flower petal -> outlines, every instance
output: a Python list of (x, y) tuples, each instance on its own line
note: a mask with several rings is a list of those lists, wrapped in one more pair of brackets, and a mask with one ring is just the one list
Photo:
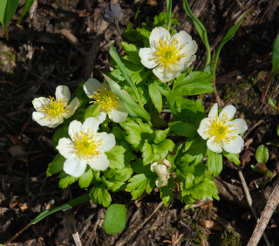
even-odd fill
[(64, 165), (63, 169), (65, 172), (66, 173), (74, 177), (79, 177), (83, 174), (85, 170), (87, 165), (86, 163), (81, 161), (77, 159), (66, 159), (64, 163)]
[(75, 158), (75, 151), (73, 143), (70, 138), (60, 138), (58, 144), (56, 148), (62, 156), (66, 158), (66, 159), (70, 158), (71, 159)]
[(60, 100), (66, 103), (67, 105), (70, 100), (71, 96), (71, 94), (68, 86), (62, 85), (60, 85), (56, 87), (55, 95), (56, 99), (56, 100)]
[(108, 112), (108, 117), (114, 122), (118, 123), (123, 121), (127, 118), (128, 114), (129, 113), (113, 109), (112, 110)]
[(90, 79), (88, 80), (84, 83), (83, 88), (85, 92), (88, 97), (92, 97), (94, 94), (102, 85), (98, 80), (94, 79)]
[(219, 119), (222, 120), (231, 120), (234, 116), (236, 112), (236, 108), (232, 105), (227, 105), (227, 106), (223, 108), (223, 109), (219, 115)]
[(37, 98), (36, 98), (32, 100), (32, 103), (36, 111), (40, 111), (42, 106), (49, 104), (50, 100), (49, 98), (41, 97)]
[(232, 140), (228, 142), (223, 143), (223, 146), (224, 150), (230, 153), (234, 153), (237, 154), (241, 152), (244, 146), (244, 140), (239, 135), (235, 135), (233, 140)]
[(175, 73), (168, 72), (161, 67), (159, 66), (158, 66), (152, 70), (154, 74), (158, 77), (160, 81), (165, 82), (167, 82), (173, 79), (179, 75), (181, 73), (179, 72), (173, 72)]
[(157, 64), (154, 58), (153, 51), (151, 48), (141, 48), (139, 51), (139, 55), (141, 59), (141, 63), (146, 67), (150, 69), (154, 68)]
[(208, 149), (209, 149), (214, 152), (219, 153), (223, 152), (222, 151), (222, 147), (221, 144), (216, 143), (215, 141), (215, 137), (211, 137), (208, 141), (207, 139), (207, 145)]
[(240, 119), (240, 118), (229, 122), (230, 126), (231, 125), (233, 126), (231, 127), (235, 132), (237, 134), (242, 134), (240, 135), (244, 134), (244, 133), (248, 128), (246, 121), (244, 119)]
[(109, 161), (107, 157), (104, 153), (101, 154), (93, 157), (92, 159), (88, 160), (88, 163), (92, 169), (99, 170), (106, 170), (109, 166)]
[(82, 131), (84, 131), (88, 133), (96, 133), (98, 130), (99, 126), (104, 120), (106, 116), (107, 115), (103, 112), (100, 112), (98, 116), (96, 117), (90, 117), (85, 120), (82, 126)]
[(66, 112), (64, 116), (67, 119), (71, 117), (75, 112), (80, 105), (80, 102), (78, 98), (76, 96), (75, 99), (74, 97), (66, 108)]
[(200, 123), (199, 127), (197, 131), (200, 136), (205, 140), (209, 138), (210, 136), (207, 132), (208, 129), (210, 125), (210, 121), (209, 118), (204, 118), (206, 119), (203, 119)]
[(208, 116), (209, 119), (213, 120), (217, 118), (218, 116), (218, 105), (219, 104), (215, 103), (210, 110)]
[(178, 44), (178, 45), (182, 46), (187, 45), (193, 41), (191, 36), (185, 31), (181, 31), (177, 33), (172, 36), (172, 40), (177, 40)]
[(153, 29), (151, 33), (149, 39), (151, 49), (152, 48), (156, 48), (157, 42), (160, 40), (170, 40), (171, 37), (169, 31), (163, 27), (157, 27)]
[(71, 123), (69, 125), (68, 129), (68, 133), (71, 138), (71, 139), (75, 139), (76, 136), (81, 132), (82, 128), (82, 123), (80, 121), (74, 120), (75, 121), (71, 121)]
[(106, 152), (110, 150), (114, 147), (116, 143), (115, 136), (113, 134), (109, 134), (104, 132), (101, 132), (96, 135), (96, 140), (101, 142), (102, 143), (99, 147), (98, 145), (98, 150), (102, 152)]
[(51, 119), (47, 118), (45, 114), (40, 112), (33, 112), (32, 115), (32, 119), (38, 123), (38, 124), (42, 126), (46, 126), (50, 128), (54, 128), (56, 127), (63, 122), (63, 118), (62, 117), (58, 117), (52, 118)]

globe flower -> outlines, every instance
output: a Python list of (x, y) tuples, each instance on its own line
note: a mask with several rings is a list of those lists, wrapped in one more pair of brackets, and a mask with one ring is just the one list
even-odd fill
[(91, 98), (93, 103), (98, 103), (102, 114), (108, 115), (109, 119), (110, 119), (114, 122), (118, 123), (123, 121), (127, 118), (128, 114), (122, 107), (118, 98), (110, 89), (107, 84), (102, 84), (98, 81), (95, 79), (89, 79), (83, 86), (85, 92), (89, 98)]
[(204, 139), (207, 140), (207, 148), (214, 152), (221, 153), (223, 149), (228, 152), (237, 154), (241, 152), (244, 145), (244, 141), (241, 136), (247, 129), (247, 125), (244, 119), (238, 119), (232, 120), (236, 112), (236, 108), (232, 105), (226, 105), (218, 116), (218, 104), (214, 104), (209, 113), (207, 118), (203, 119), (200, 123), (198, 130), (199, 135)]
[(91, 117), (86, 119), (83, 124), (76, 120), (72, 121), (69, 126), (68, 131), (70, 138), (61, 138), (58, 143), (57, 149), (62, 156), (66, 159), (64, 163), (63, 170), (68, 174), (75, 177), (79, 177), (85, 172), (87, 165), (96, 170), (103, 170), (107, 169), (109, 165), (109, 161), (105, 153), (110, 150), (115, 146), (115, 138), (113, 134), (109, 134), (104, 132), (98, 132), (99, 125), (105, 120), (104, 115), (99, 115), (101, 116), (95, 118)]
[(168, 160), (164, 160), (161, 162), (155, 162), (151, 164), (151, 171), (156, 173), (156, 174), (158, 177), (155, 183), (157, 187), (162, 187), (167, 185), (168, 184), (168, 180), (170, 176), (169, 171), (169, 169), (171, 166)]
[(181, 31), (171, 36), (168, 30), (162, 27), (157, 27), (153, 29), (149, 38), (150, 48), (142, 48), (139, 50), (139, 54), (142, 64), (147, 68), (152, 69), (153, 73), (163, 82), (169, 81), (175, 78), (183, 71), (192, 64), (192, 63), (196, 58), (195, 54), (197, 50), (197, 44), (186, 31)]
[(72, 116), (80, 105), (79, 99), (75, 97), (70, 103), (71, 95), (69, 88), (64, 85), (59, 85), (56, 89), (55, 94), (55, 98), (53, 97), (45, 98), (47, 97), (41, 97), (33, 99), (32, 103), (36, 111), (32, 115), (32, 119), (42, 126), (46, 126), (52, 128), (54, 128), (61, 124), (66, 119)]

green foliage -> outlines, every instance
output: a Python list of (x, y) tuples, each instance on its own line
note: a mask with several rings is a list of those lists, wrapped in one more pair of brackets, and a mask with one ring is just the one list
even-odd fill
[(112, 202), (111, 196), (107, 189), (102, 185), (97, 184), (90, 190), (89, 195), (92, 201), (105, 207), (107, 207), (111, 204), (111, 200)]
[(23, 19), (31, 8), (35, 0), (26, 0), (25, 3), (25, 4), (23, 8), (23, 10), (20, 17), (20, 21), (21, 23)]
[(90, 169), (89, 168), (86, 172), (85, 171), (81, 177), (79, 177), (79, 182), (78, 180), (80, 188), (85, 188), (89, 187), (93, 179), (93, 171)]
[(222, 154), (216, 153), (209, 150), (207, 152), (208, 158), (207, 163), (209, 172), (212, 173), (213, 176), (218, 176), (221, 172), (223, 167), (223, 163)]
[(275, 75), (279, 73), (279, 36), (278, 34), (275, 40), (273, 45), (272, 58), (272, 74)]
[(127, 209), (125, 205), (121, 204), (113, 204), (109, 206), (106, 212), (103, 225), (103, 228), (107, 234), (112, 235), (114, 235), (120, 233), (125, 229), (127, 220)]
[(151, 192), (153, 187), (151, 183), (149, 182), (151, 182), (145, 174), (138, 174), (129, 179), (129, 183), (126, 188), (126, 191), (131, 193), (133, 201), (134, 200), (138, 198), (145, 192), (149, 193)]
[(224, 156), (231, 162), (237, 165), (241, 165), (239, 164), (241, 163), (239, 159), (239, 154), (227, 153), (223, 153)]
[(0, 3), (0, 23), (5, 27), (3, 28), (7, 28), (12, 18), (16, 12), (17, 6), (18, 8), (19, 0), (1, 0)]
[(77, 178), (73, 177), (74, 176), (70, 176), (66, 175), (68, 176), (62, 177), (59, 181), (59, 188), (65, 189), (66, 188), (72, 184), (77, 181)]
[(51, 176), (60, 172), (61, 170), (62, 172), (64, 161), (65, 161), (64, 157), (59, 154), (57, 154), (52, 161), (48, 165), (47, 171), (46, 172), (47, 176)]
[(256, 150), (256, 154), (255, 156), (258, 163), (267, 163), (269, 158), (269, 151), (267, 147), (263, 145), (259, 145), (261, 146), (258, 146)]
[(149, 84), (148, 88), (150, 97), (154, 106), (157, 110), (160, 113), (162, 110), (163, 103), (162, 101), (162, 97), (159, 87), (158, 83), (154, 82), (150, 84)]
[(121, 169), (125, 167), (125, 162), (124, 158), (125, 148), (123, 146), (115, 145), (113, 149), (108, 152), (106, 152), (106, 154), (110, 162), (110, 168), (112, 168)]

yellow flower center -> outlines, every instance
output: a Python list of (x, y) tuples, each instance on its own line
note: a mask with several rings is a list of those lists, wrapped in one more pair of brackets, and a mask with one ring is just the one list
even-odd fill
[(87, 133), (81, 132), (80, 134), (75, 137), (74, 142), (73, 140), (76, 155), (80, 157), (79, 158), (83, 159), (87, 159), (95, 155), (98, 155), (99, 153), (98, 147), (101, 143), (97, 141), (95, 141), (93, 136)]
[(211, 122), (211, 123), (208, 129), (207, 128), (207, 132), (212, 138), (214, 135), (215, 139), (215, 142), (218, 143), (225, 142), (229, 142), (235, 138), (235, 136), (229, 135), (235, 131), (232, 128), (231, 130), (231, 125), (225, 120), (216, 119), (212, 121)]
[(106, 86), (101, 87), (103, 88), (98, 89), (92, 97), (95, 101), (97, 103), (100, 105), (101, 110), (108, 112), (118, 107), (119, 103), (118, 97)]
[(158, 43), (156, 48), (156, 52), (154, 54), (156, 58), (155, 58), (158, 63), (164, 67), (167, 68), (171, 65), (175, 64), (184, 56), (180, 54), (180, 51), (178, 46), (178, 42), (177, 40), (173, 40), (169, 42), (161, 39)]
[(50, 99), (49, 103), (45, 105), (44, 104), (40, 110), (41, 112), (45, 113), (47, 118), (54, 118), (63, 114), (68, 111), (64, 108), (66, 107), (66, 103), (62, 100), (57, 100), (53, 97), (48, 98)]

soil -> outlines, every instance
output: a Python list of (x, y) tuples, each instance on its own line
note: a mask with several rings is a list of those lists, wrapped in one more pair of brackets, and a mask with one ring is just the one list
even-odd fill
[[(57, 187), (57, 177), (46, 178), (45, 171), (55, 152), (49, 140), (53, 131), (39, 126), (31, 118), (33, 109), (31, 102), (33, 98), (43, 95), (51, 95), (57, 85), (64, 83), (73, 89), (91, 76), (101, 77), (101, 72), (109, 69), (108, 52), (109, 45), (114, 42), (116, 46), (122, 41), (121, 34), (130, 22), (136, 28), (141, 22), (150, 20), (165, 8), (162, 0), (111, 1), (121, 7), (118, 26), (115, 24), (108, 1), (72, 0), (38, 0), (23, 22), (18, 24), (18, 14), (9, 26), (8, 38), (0, 28), (0, 187), (0, 244), (10, 239), (42, 211), (58, 206), (83, 193), (76, 185), (63, 191)], [(72, 236), (77, 231), (82, 245), (95, 245), (99, 246), (120, 245), (147, 246), (167, 245), (188, 246), (192, 245), (235, 246), (246, 245), (254, 229), (256, 222), (246, 202), (236, 170), (228, 162), (218, 182), (221, 200), (197, 204), (195, 209), (187, 209), (177, 200), (168, 207), (160, 206), (159, 194), (155, 192), (137, 201), (131, 201), (127, 194), (118, 193), (113, 196), (113, 201), (126, 203), (129, 209), (128, 228), (121, 234), (114, 236), (107, 235), (101, 228), (105, 209), (89, 202), (78, 206), (69, 211), (57, 213), (30, 227), (13, 241), (4, 245), (77, 245)], [(233, 103), (246, 118), (250, 129), (246, 137), (246, 146), (241, 155), (243, 173), (247, 181), (254, 200), (254, 205), (259, 215), (273, 187), (274, 179), (255, 172), (250, 168), (257, 163), (254, 156), (256, 147), (260, 144), (267, 144), (270, 151), (270, 158), (267, 166), (276, 176), (279, 169), (278, 137), (276, 133), (276, 126), (279, 122), (278, 113), (266, 103), (268, 96), (279, 100), (279, 87), (278, 80), (273, 80), (266, 96), (261, 101), (267, 86), (267, 78), (271, 68), (271, 58), (272, 44), (279, 30), (279, 3), (275, 0), (191, 0), (191, 4), (195, 14), (199, 17), (208, 29), (210, 42), (215, 47), (227, 30), (243, 12), (249, 9), (247, 17), (237, 34), (226, 46), (222, 53), (217, 78), (217, 90), (225, 104)], [(174, 1), (174, 14), (182, 24), (178, 27), (192, 33), (195, 40), (199, 40), (183, 10), (181, 1)], [(272, 245), (278, 245), (279, 214), (275, 213), (266, 230), (267, 236)], [(203, 99), (210, 103), (214, 102), (213, 95), (208, 95)], [(204, 49), (200, 48), (197, 61), (204, 55)], [(231, 196), (225, 192), (224, 186), (229, 187)], [(157, 207), (158, 209), (154, 215), (148, 218)], [(142, 222), (147, 219), (146, 223), (142, 227)], [(201, 64), (196, 62), (196, 68)], [(262, 240), (260, 245), (265, 245)]]

